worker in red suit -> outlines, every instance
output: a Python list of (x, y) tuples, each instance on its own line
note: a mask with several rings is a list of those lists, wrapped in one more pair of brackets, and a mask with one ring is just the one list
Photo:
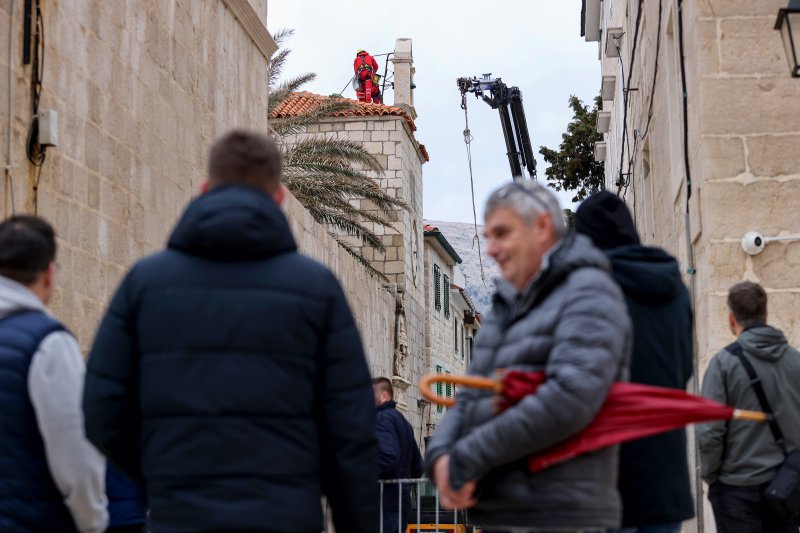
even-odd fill
[(357, 94), (359, 101), (363, 101), (369, 103), (373, 102), (378, 104), (382, 103), (382, 99), (377, 82), (378, 63), (369, 53), (360, 48), (354, 61), (354, 71), (358, 81), (361, 90), (357, 90)]

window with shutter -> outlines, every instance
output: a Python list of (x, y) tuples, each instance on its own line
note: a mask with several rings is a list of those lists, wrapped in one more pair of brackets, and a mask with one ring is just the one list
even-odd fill
[(446, 275), (444, 275), (443, 289), (444, 301), (444, 315), (445, 319), (449, 319), (450, 315), (450, 301), (449, 297), (450, 285), (449, 277)]
[[(446, 385), (445, 390), (445, 397), (447, 398), (451, 398), (452, 396), (452, 383), (448, 382), (444, 385)], [(450, 372), (446, 372), (447, 375), (450, 375)]]
[[(441, 382), (437, 382), (436, 385), (436, 392), (437, 396), (442, 396), (443, 390), (443, 385)], [(436, 373), (438, 374), (442, 373), (442, 366), (438, 365), (436, 365)], [(443, 410), (443, 406), (439, 404), (437, 404), (437, 412), (441, 413)]]
[(459, 349), (458, 345), (459, 341), (458, 335), (459, 325), (457, 320), (454, 320), (454, 325), (453, 329), (454, 335), (454, 352), (457, 353), (459, 352)]
[(434, 263), (433, 287), (434, 293), (434, 306), (436, 311), (440, 311), (442, 306), (441, 302), (440, 289), (440, 267)]

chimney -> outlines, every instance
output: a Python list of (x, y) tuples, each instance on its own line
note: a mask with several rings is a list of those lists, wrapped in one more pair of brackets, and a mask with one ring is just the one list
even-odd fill
[(398, 38), (396, 41), (394, 54), (391, 60), (393, 64), (394, 72), (394, 105), (403, 109), (408, 112), (412, 119), (416, 119), (417, 115), (414, 108), (413, 95), (413, 75), (415, 71), (413, 66), (412, 41), (410, 38)]

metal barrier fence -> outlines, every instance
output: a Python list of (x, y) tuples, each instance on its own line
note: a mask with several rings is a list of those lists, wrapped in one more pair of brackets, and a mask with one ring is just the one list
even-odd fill
[[(466, 510), (445, 510), (440, 507), (438, 490), (428, 478), (414, 478), (412, 479), (393, 479), (379, 480), (380, 494), (380, 528), (379, 533), (388, 533), (384, 528), (384, 492), (387, 485), (398, 485), (398, 520), (396, 532), (404, 533), (477, 533), (479, 529), (469, 524)], [(403, 489), (404, 485), (411, 485), (411, 512), (404, 530)], [(326, 529), (324, 533), (331, 533), (333, 529), (329, 522), (330, 514), (326, 511)]]

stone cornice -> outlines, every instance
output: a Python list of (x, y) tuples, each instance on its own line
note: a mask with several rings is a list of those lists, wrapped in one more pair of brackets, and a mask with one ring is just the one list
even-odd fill
[(270, 61), (272, 55), (277, 51), (278, 46), (251, 5), (248, 0), (222, 0), (265, 58)]

